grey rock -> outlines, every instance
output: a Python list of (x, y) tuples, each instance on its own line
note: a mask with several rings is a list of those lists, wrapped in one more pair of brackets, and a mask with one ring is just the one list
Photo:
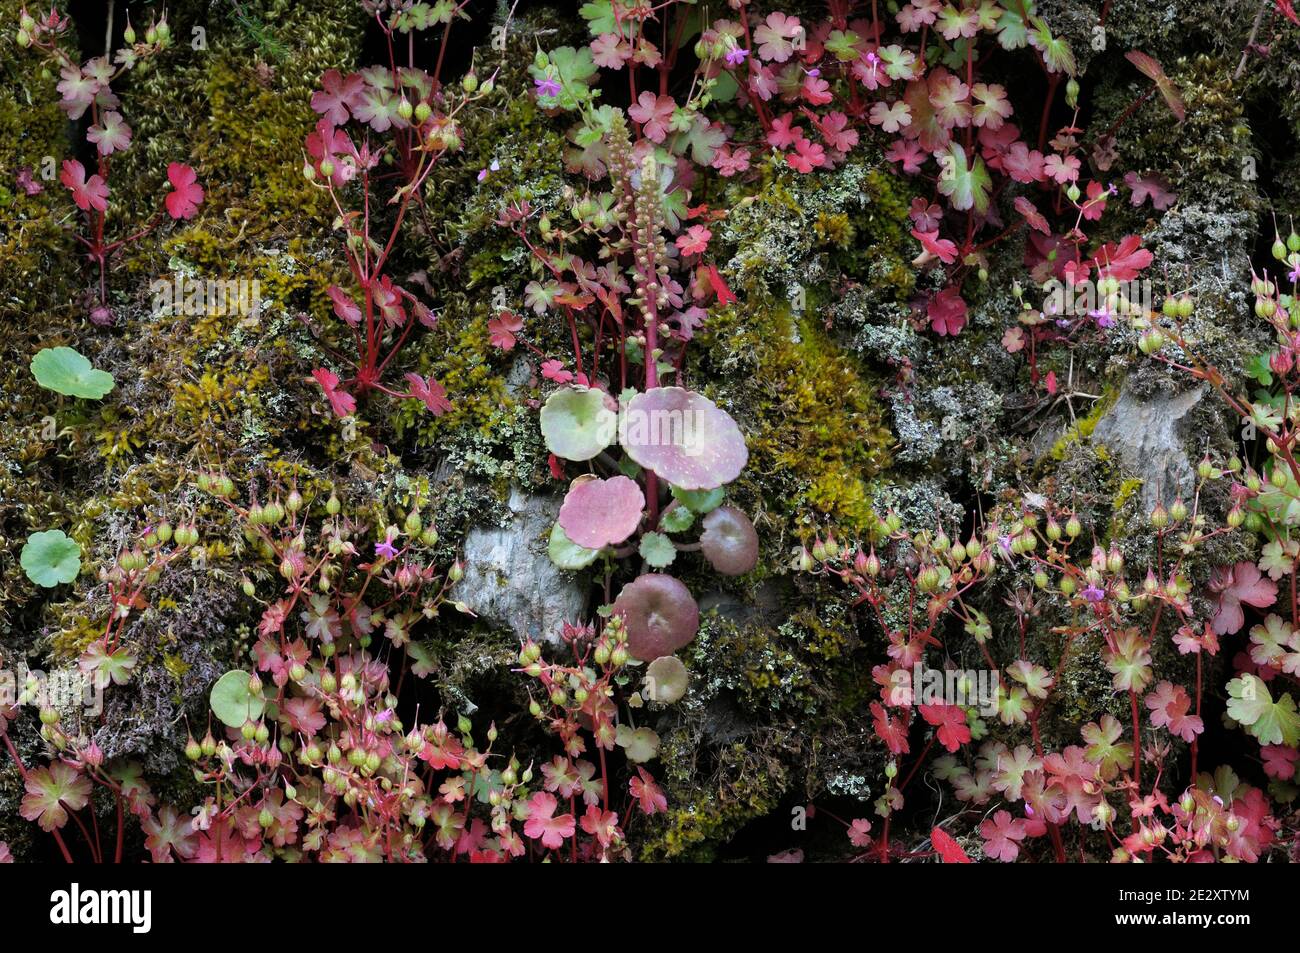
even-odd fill
[(561, 499), (547, 495), (530, 495), (513, 486), (507, 506), (511, 515), (503, 527), (476, 527), (467, 534), (464, 546), (465, 577), (457, 588), (457, 595), (478, 616), (489, 623), (509, 628), (517, 637), (558, 642), (563, 621), (578, 621), (584, 616), (588, 593), (576, 576), (559, 569), (550, 560), (545, 549), (549, 533), (558, 513)]
[(1116, 458), (1125, 473), (1142, 480), (1142, 502), (1145, 510), (1150, 511), (1158, 500), (1168, 506), (1178, 495), (1188, 500), (1194, 485), (1194, 470), (1184, 447), (1186, 432), (1185, 419), (1205, 394), (1206, 385), (1168, 395), (1156, 394), (1138, 397), (1126, 382), (1116, 402), (1103, 416), (1093, 431), (1092, 442), (1106, 447)]

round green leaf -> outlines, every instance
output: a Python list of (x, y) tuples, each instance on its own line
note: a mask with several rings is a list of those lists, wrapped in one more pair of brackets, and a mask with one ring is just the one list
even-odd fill
[(87, 358), (74, 349), (67, 347), (46, 348), (37, 353), (30, 362), (31, 372), (40, 386), (67, 396), (91, 399), (100, 399), (113, 389), (115, 382), (113, 375), (107, 372), (95, 369)]
[(645, 678), (646, 696), (652, 701), (664, 704), (673, 704), (684, 696), (689, 684), (689, 676), (685, 665), (675, 656), (670, 655), (661, 657), (651, 662), (647, 668)]
[(552, 562), (559, 568), (569, 570), (580, 570), (590, 565), (599, 554), (599, 550), (583, 547), (571, 541), (557, 521), (552, 528), (548, 543), (548, 554)]
[(225, 725), (234, 728), (242, 727), (247, 721), (259, 719), (265, 710), (265, 701), (260, 691), (256, 695), (249, 691), (250, 674), (242, 670), (231, 670), (222, 675), (213, 686), (210, 695), (210, 705), (212, 710)]
[(75, 580), (80, 570), (80, 546), (58, 529), (31, 534), (21, 552), (20, 563), (29, 580), (43, 587), (50, 588)]
[(582, 387), (565, 387), (555, 392), (547, 399), (540, 412), (541, 431), (549, 451), (564, 459), (579, 462), (592, 459), (612, 443), (617, 433), (618, 414), (606, 404), (606, 397), (601, 391)]
[(648, 532), (643, 535), (639, 547), (639, 554), (649, 565), (655, 568), (663, 568), (672, 563), (676, 555), (676, 548), (672, 542), (666, 535), (656, 532)]
[(662, 516), (660, 520), (660, 527), (666, 532), (671, 533), (682, 532), (690, 528), (694, 521), (694, 512), (686, 505), (680, 505), (673, 508)]
[(634, 729), (627, 725), (621, 723), (616, 730), (616, 743), (625, 749), (625, 754), (629, 761), (636, 763), (642, 763), (650, 761), (658, 755), (660, 747), (660, 739), (656, 732), (646, 727)]

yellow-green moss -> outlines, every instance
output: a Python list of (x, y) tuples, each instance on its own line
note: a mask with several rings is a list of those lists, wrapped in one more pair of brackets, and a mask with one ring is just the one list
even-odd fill
[(811, 526), (827, 521), (860, 532), (875, 524), (869, 489), (870, 480), (889, 466), (892, 437), (875, 394), (876, 385), (851, 355), (839, 348), (811, 316), (798, 317), (783, 305), (749, 302), (746, 307), (734, 306), (709, 318), (704, 340), (716, 393), (745, 430), (751, 459), (740, 481), (765, 508), (791, 515), (801, 524)]

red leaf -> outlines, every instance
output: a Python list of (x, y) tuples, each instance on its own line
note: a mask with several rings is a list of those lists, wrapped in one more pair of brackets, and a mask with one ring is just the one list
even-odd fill
[(1153, 253), (1141, 247), (1141, 237), (1136, 235), (1128, 235), (1118, 244), (1106, 243), (1094, 257), (1093, 262), (1101, 274), (1110, 276), (1120, 281), (1129, 281), (1138, 277), (1139, 272), (1149, 266), (1153, 260)]
[(172, 163), (168, 166), (167, 175), (174, 190), (165, 197), (166, 210), (173, 219), (189, 219), (195, 214), (205, 195), (204, 190), (197, 183), (197, 175), (190, 166), (179, 163)]
[(955, 705), (934, 704), (936, 705), (920, 705), (919, 709), (924, 720), (929, 724), (936, 727), (938, 740), (949, 752), (956, 752), (962, 745), (971, 741), (971, 735), (964, 710)]
[(936, 851), (939, 855), (943, 863), (972, 863), (972, 861), (957, 842), (948, 833), (937, 827), (932, 830), (931, 841)]
[(960, 294), (959, 288), (954, 285), (946, 288), (931, 298), (927, 307), (927, 315), (932, 329), (941, 336), (951, 335), (955, 336), (960, 333), (966, 322), (967, 306)]
[(717, 270), (716, 265), (710, 264), (707, 268), (709, 279), (714, 291), (717, 296), (719, 305), (724, 306), (737, 301), (737, 297), (731, 291)]
[(346, 417), (356, 410), (356, 398), (340, 388), (340, 381), (337, 375), (324, 368), (320, 368), (312, 372), (312, 376), (321, 387), (329, 401), (332, 409), (337, 417)]

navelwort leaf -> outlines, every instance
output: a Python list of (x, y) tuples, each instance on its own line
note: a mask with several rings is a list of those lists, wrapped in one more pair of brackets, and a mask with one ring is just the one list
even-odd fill
[(116, 383), (112, 374), (94, 368), (86, 357), (68, 346), (42, 349), (31, 360), (30, 369), (38, 384), (45, 388), (67, 396), (99, 400), (113, 389)]

